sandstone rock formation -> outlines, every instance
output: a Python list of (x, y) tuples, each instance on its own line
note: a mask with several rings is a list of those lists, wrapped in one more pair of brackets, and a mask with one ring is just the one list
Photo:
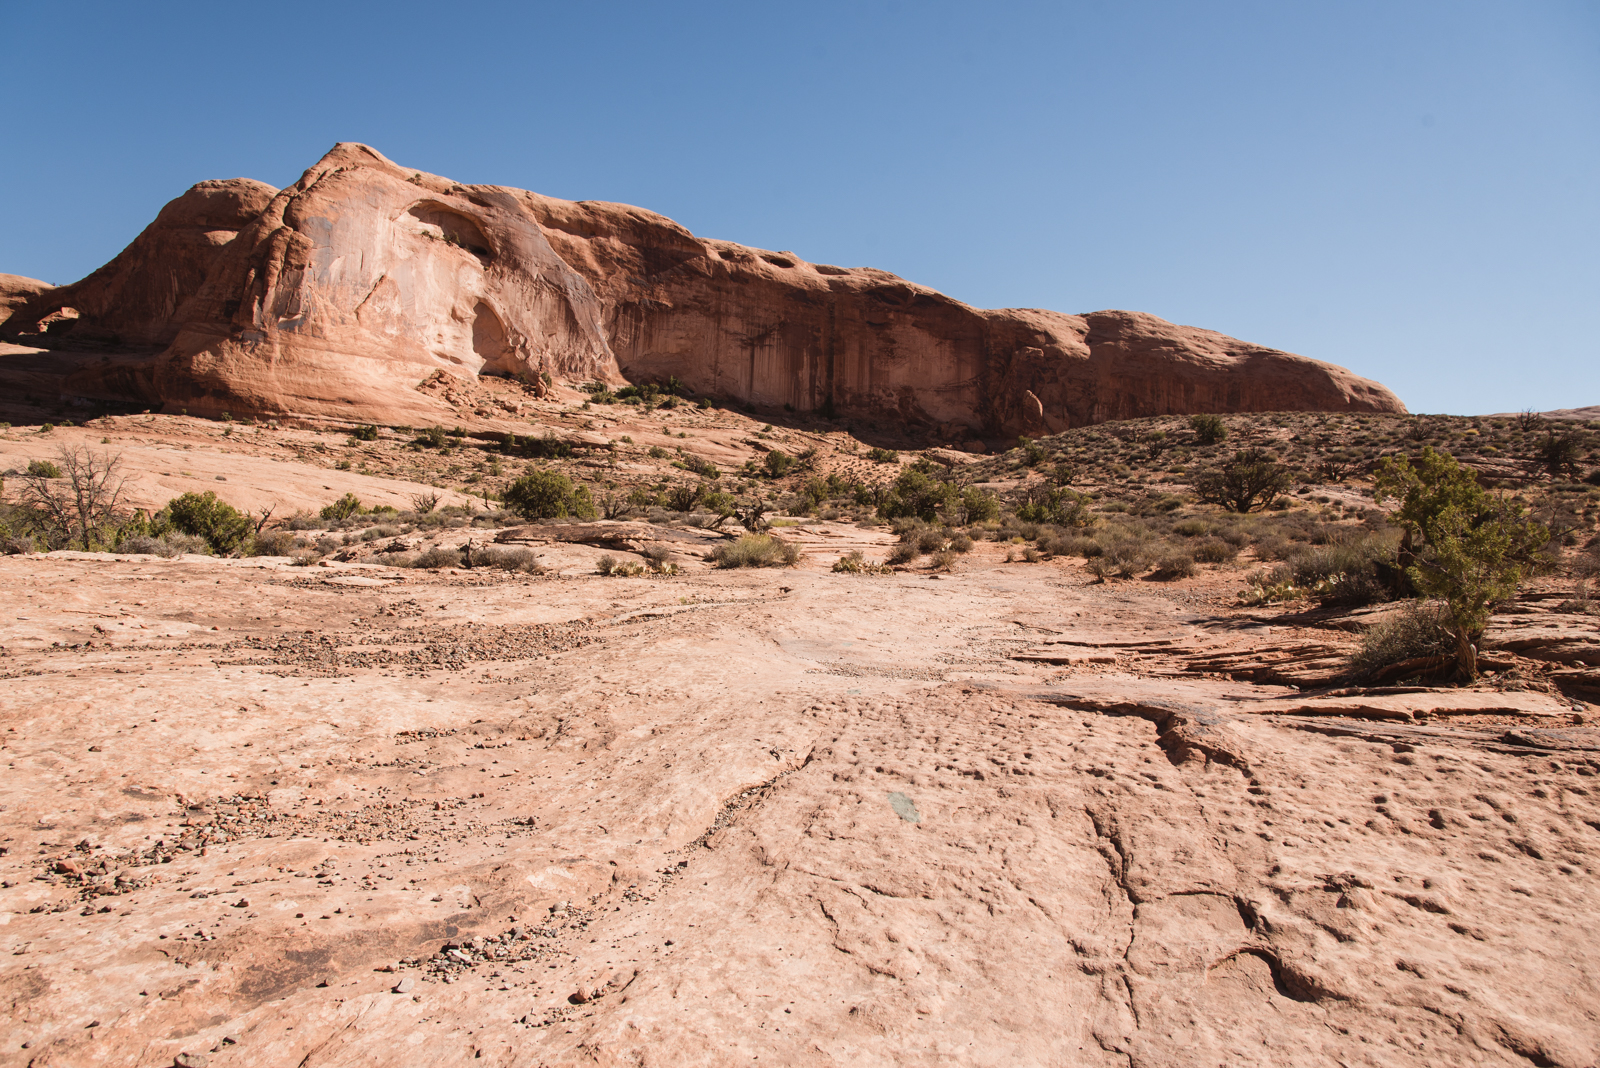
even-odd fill
[(54, 287), (43, 281), (18, 275), (0, 274), (0, 327), (3, 327), (12, 314)]
[(400, 167), (366, 146), (342, 143), (282, 192), (249, 180), (203, 183), (171, 203), (124, 253), (82, 282), (37, 294), (6, 326), (7, 335), (162, 350), (141, 365), (109, 364), (70, 377), (67, 390), (85, 397), (136, 401), (201, 412), (280, 413), (399, 422), (438, 417), (441, 403), (414, 388), (435, 371), (606, 381), (677, 378), (691, 389), (765, 406), (901, 421), (954, 438), (1048, 432), (1108, 419), (1199, 411), (1404, 411), (1393, 393), (1338, 367), (1138, 313), (1109, 311), (1079, 316), (1032, 309), (980, 310), (882, 271), (805, 263), (794, 255), (699, 238), (663, 216), (625, 205), (564, 201), (498, 186), (468, 186)]

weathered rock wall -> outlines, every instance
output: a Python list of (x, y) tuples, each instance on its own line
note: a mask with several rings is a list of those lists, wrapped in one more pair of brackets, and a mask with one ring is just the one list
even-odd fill
[(564, 201), (496, 186), (465, 186), (400, 167), (364, 145), (340, 144), (287, 190), (241, 180), (202, 183), (172, 203), (122, 255), (80, 283), (37, 295), (5, 325), (7, 333), (163, 350), (143, 365), (108, 364), (70, 378), (68, 388), (85, 396), (135, 399), (199, 412), (282, 413), (400, 422), (439, 417), (440, 403), (415, 388), (434, 371), (609, 381), (678, 378), (694, 390), (757, 404), (911, 423), (953, 438), (1053, 431), (1106, 419), (1200, 411), (1303, 410), (1404, 411), (1388, 389), (1331, 365), (1127, 311), (1072, 315), (1033, 309), (980, 310), (882, 271), (807, 263), (793, 255), (698, 238), (667, 218), (626, 205)]

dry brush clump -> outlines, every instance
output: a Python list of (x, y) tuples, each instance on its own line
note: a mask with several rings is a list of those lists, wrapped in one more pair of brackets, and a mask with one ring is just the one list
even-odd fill
[(717, 547), (709, 556), (710, 561), (720, 568), (730, 568), (794, 566), (799, 560), (802, 554), (799, 546), (770, 534), (758, 534), (752, 533), (740, 537), (734, 541)]
[(836, 573), (863, 574), (878, 574), (891, 573), (894, 569), (886, 563), (874, 563), (865, 559), (864, 554), (859, 550), (853, 550), (843, 556), (833, 564), (831, 570)]
[(1359, 650), (1350, 658), (1349, 665), (1352, 681), (1375, 684), (1399, 678), (1433, 674), (1451, 666), (1455, 657), (1455, 638), (1444, 611), (1438, 604), (1408, 602), (1379, 622), (1365, 629)]

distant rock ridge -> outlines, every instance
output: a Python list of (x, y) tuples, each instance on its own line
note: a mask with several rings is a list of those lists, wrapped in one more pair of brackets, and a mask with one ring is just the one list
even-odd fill
[(903, 422), (947, 440), (1054, 432), (1078, 425), (1148, 415), (1279, 410), (1404, 412), (1401, 401), (1384, 386), (1329, 364), (1126, 310), (1073, 315), (1038, 309), (981, 310), (883, 271), (806, 263), (794, 255), (699, 238), (666, 217), (627, 205), (565, 201), (502, 186), (469, 186), (399, 166), (367, 146), (342, 142), (284, 191), (247, 179), (202, 182), (174, 201), (116, 259), (72, 286), (0, 285), (0, 334), (14, 340), (148, 355), (110, 361), (68, 377), (66, 391), (76, 397), (141, 403), (200, 414), (284, 414), (405, 424), (449, 416), (443, 402), (416, 387), (439, 370), (468, 380), (482, 374), (608, 382), (677, 378), (692, 390), (760, 406)]

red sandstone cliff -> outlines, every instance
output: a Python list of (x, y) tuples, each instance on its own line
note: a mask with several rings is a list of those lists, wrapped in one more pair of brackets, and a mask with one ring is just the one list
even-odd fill
[(210, 411), (299, 414), (403, 423), (438, 417), (438, 402), (414, 387), (436, 369), (456, 375), (547, 373), (569, 381), (679, 378), (694, 390), (756, 403), (904, 421), (953, 436), (1003, 437), (1117, 418), (1202, 411), (1304, 410), (1404, 411), (1394, 394), (1339, 367), (1136, 313), (1109, 311), (1079, 316), (1034, 309), (979, 310), (883, 271), (805, 263), (793, 255), (698, 238), (667, 218), (622, 204), (562, 201), (502, 186), (465, 186), (400, 167), (364, 145), (341, 144), (282, 192), (248, 180), (203, 183), (177, 199), (115, 260), (77, 284), (37, 293), (0, 328), (15, 336), (41, 336), (160, 350), (130, 372), (125, 363), (82, 372), (68, 382), (77, 394)]

